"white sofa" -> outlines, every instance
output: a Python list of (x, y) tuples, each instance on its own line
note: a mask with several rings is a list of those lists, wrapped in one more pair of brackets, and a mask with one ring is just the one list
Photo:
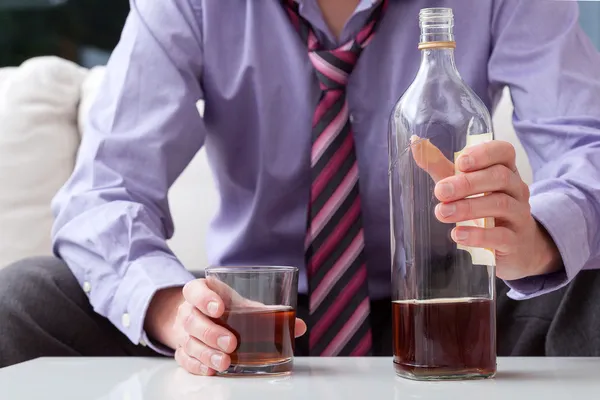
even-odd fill
[[(53, 219), (49, 202), (71, 173), (82, 132), (83, 122), (103, 75), (103, 67), (88, 70), (56, 57), (40, 57), (28, 61), (19, 67), (0, 69), (0, 268), (25, 257), (51, 254), (50, 233)], [(205, 155), (201, 150), (168, 193), (175, 225), (175, 235), (168, 243), (187, 268), (194, 270), (203, 269), (208, 263), (204, 250), (206, 230), (219, 200)], [(517, 139), (512, 126), (512, 107), (507, 90), (493, 115), (497, 138), (512, 142), (517, 148), (519, 169), (527, 182), (531, 182), (531, 171), (525, 154)]]

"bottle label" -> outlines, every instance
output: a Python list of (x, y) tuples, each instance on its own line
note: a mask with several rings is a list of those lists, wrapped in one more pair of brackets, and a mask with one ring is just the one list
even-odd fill
[[(495, 266), (495, 253), (493, 249), (469, 247), (458, 244), (458, 248), (469, 252), (471, 256), (473, 265)], [(474, 220), (461, 222), (456, 224), (458, 226), (469, 226), (485, 228), (490, 228), (494, 227), (494, 218), (482, 218)], [(483, 133), (485, 134), (472, 135), (468, 135), (467, 138), (466, 148), (493, 140), (493, 133)], [(459, 156), (463, 153), (464, 149), (454, 154), (455, 168), (455, 174), (460, 174), (456, 166), (456, 162)], [(476, 195), (469, 196), (469, 198), (484, 196), (485, 193)]]

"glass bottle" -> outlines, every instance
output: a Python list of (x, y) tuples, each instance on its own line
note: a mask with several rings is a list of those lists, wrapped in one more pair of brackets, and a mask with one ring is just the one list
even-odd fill
[[(419, 18), (421, 33), (419, 46), (422, 58), (420, 68), (414, 80), (396, 105), (391, 116), (389, 136), (389, 182), (390, 186), (394, 353), (394, 365), (398, 376), (421, 380), (490, 378), (496, 373), (495, 258), (494, 250), (460, 247), (451, 237), (451, 231), (457, 225), (440, 222), (433, 213), (438, 201), (434, 193), (435, 183), (456, 173), (454, 162), (465, 147), (493, 140), (493, 132), (490, 114), (482, 101), (462, 80), (454, 61), (455, 42), (453, 32), (454, 20), (452, 10), (447, 8), (430, 8), (421, 10)], [(493, 226), (493, 219), (460, 222), (458, 225)]]

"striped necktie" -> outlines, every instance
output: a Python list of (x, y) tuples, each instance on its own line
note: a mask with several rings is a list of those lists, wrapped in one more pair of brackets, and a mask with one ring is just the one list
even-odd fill
[(307, 274), (309, 285), (310, 318), (309, 347), (311, 356), (367, 356), (371, 351), (370, 307), (367, 284), (367, 270), (363, 256), (364, 242), (358, 180), (359, 175), (354, 145), (353, 131), (349, 115), (346, 97), (346, 86), (350, 75), (362, 51), (372, 40), (388, 0), (383, 0), (373, 11), (365, 25), (352, 40), (335, 49), (329, 50), (322, 49), (310, 24), (300, 15), (297, 2), (293, 0), (283, 0), (290, 19), (308, 46), (308, 55), (314, 67), (322, 91), (312, 120), (311, 173), (312, 177), (308, 221), (308, 229), (305, 243)]

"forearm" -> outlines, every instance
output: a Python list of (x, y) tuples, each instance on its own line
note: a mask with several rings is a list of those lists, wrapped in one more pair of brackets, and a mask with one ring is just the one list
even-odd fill
[[(88, 289), (89, 300), (95, 311), (108, 319), (134, 343), (140, 343), (144, 338), (143, 326), (146, 312), (156, 293), (166, 288), (181, 287), (193, 278), (193, 274), (186, 270), (170, 251), (153, 218), (146, 219), (143, 206), (121, 202), (114, 202), (93, 206), (92, 195), (88, 193), (72, 197), (70, 201), (65, 201), (66, 197), (59, 196), (55, 202), (56, 207), (64, 211), (58, 213), (55, 226), (54, 240), (56, 253), (68, 264), (82, 287)], [(78, 199), (91, 206), (76, 216), (72, 214), (76, 208), (73, 203)]]
[(544, 228), (550, 241), (536, 249), (532, 249), (540, 258), (540, 269), (539, 274), (517, 281), (506, 283), (514, 290), (509, 293), (513, 298), (524, 299), (550, 292), (567, 284), (583, 269), (600, 267), (599, 265), (593, 265), (593, 261), (598, 255), (598, 227), (596, 221), (600, 220), (600, 185), (594, 177), (600, 175), (596, 165), (600, 166), (600, 153), (593, 147), (588, 149), (584, 148), (574, 149), (565, 153), (538, 171), (536, 183), (532, 184), (531, 210), (534, 217)]

